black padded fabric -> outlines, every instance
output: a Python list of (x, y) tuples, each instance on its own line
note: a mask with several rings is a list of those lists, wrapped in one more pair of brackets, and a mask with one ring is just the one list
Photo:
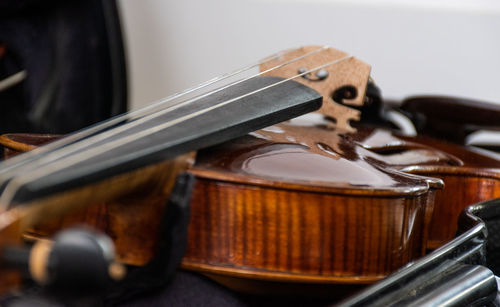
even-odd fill
[(143, 295), (127, 302), (123, 303), (117, 306), (129, 307), (164, 306), (198, 306), (202, 307), (217, 306), (221, 307), (228, 306), (246, 306), (244, 302), (234, 293), (202, 276), (187, 272), (179, 271), (172, 282), (169, 286)]
[(23, 82), (0, 93), (0, 133), (27, 132), (52, 133), (67, 133), (90, 125), (126, 110), (126, 84), (124, 54), (115, 3), (110, 0), (79, 0), (71, 1), (9, 0), (0, 2), (0, 45), (6, 49), (0, 60), (0, 81), (22, 70), (26, 71), (27, 77)]
[(240, 294), (230, 290), (220, 285), (201, 275), (184, 271), (178, 271), (170, 285), (161, 289), (151, 292), (116, 306), (131, 307), (162, 306), (180, 307), (187, 306), (214, 307), (227, 307), (232, 306), (236, 307), (251, 306), (306, 306), (317, 307), (330, 306), (336, 301), (332, 299), (285, 296), (276, 297), (249, 295)]

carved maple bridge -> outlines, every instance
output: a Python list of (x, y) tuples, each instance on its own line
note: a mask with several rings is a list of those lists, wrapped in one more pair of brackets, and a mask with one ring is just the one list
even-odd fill
[[(333, 93), (338, 90), (344, 88), (354, 89), (353, 98), (344, 98), (342, 103), (353, 106), (362, 106), (364, 102), (366, 89), (370, 76), (371, 67), (367, 64), (358, 59), (353, 57), (346, 53), (329, 47), (307, 46), (298, 49), (283, 53), (280, 57), (263, 63), (260, 68), (264, 75), (268, 75), (289, 78), (298, 74), (303, 70), (311, 70), (325, 64), (337, 60), (332, 64), (299, 78), (295, 78), (294, 81), (302, 83), (315, 90), (323, 95), (323, 103), (322, 107), (318, 112), (336, 120), (336, 128), (342, 130), (355, 131), (350, 125), (350, 121), (359, 121), (361, 113), (359, 110), (335, 102), (332, 97)], [(294, 61), (292, 60), (302, 57), (300, 60)], [(287, 63), (286, 65), (279, 67), (282, 63)], [(308, 78), (309, 75), (316, 75), (316, 76)]]

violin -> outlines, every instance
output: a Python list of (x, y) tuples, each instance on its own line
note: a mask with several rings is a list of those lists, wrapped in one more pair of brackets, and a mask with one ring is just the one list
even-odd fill
[(431, 176), (436, 176), (445, 180), (448, 188), (443, 191), (436, 192), (436, 207), (434, 211), (430, 230), (429, 249), (437, 248), (453, 238), (457, 230), (456, 221), (465, 206), (458, 204), (472, 204), (500, 197), (499, 156), (492, 152), (482, 150), (471, 146), (467, 152), (462, 149), (468, 135), (481, 129), (492, 130), (498, 130), (498, 123), (500, 119), (500, 108), (494, 104), (462, 98), (440, 97), (428, 97), (424, 96), (405, 99), (399, 109), (408, 114), (418, 131), (419, 135), (418, 141), (449, 152), (461, 161), (460, 167), (444, 167), (422, 166), (416, 168), (411, 172)]
[[(381, 279), (407, 263), (424, 255), (427, 250), (436, 248), (452, 238), (456, 230), (456, 218), (465, 205), (498, 196), (499, 161), (464, 148), (422, 136), (406, 137), (388, 129), (361, 124), (351, 127), (343, 120), (331, 121), (336, 116), (323, 108), (318, 116), (309, 115), (263, 129), (242, 138), (200, 151), (191, 172), (195, 174), (200, 189), (194, 189), (187, 251), (182, 264), (183, 268), (200, 272), (234, 289), (241, 291), (282, 291), (285, 283), (292, 288), (288, 293), (318, 288), (331, 294), (336, 291), (344, 293), (354, 285), (368, 284)], [(326, 106), (334, 104), (333, 97), (338, 98), (338, 87), (328, 87), (328, 79), (322, 81), (305, 79), (301, 81), (322, 93)], [(341, 89), (349, 97), (366, 97), (358, 87)], [(296, 66), (287, 71), (273, 71), (279, 76), (301, 68)], [(336, 100), (338, 104), (346, 106), (345, 102)]]
[[(495, 188), (477, 196), (474, 188), (491, 186), (500, 172), (499, 161), (461, 147), (425, 137), (407, 137), (385, 127), (352, 123), (363, 118), (362, 108), (374, 97), (367, 96), (370, 67), (362, 61), (332, 48), (312, 46), (283, 52), (260, 63), (261, 75), (288, 78), (300, 76), (294, 80), (320, 93), (324, 99), (320, 111), (265, 128), (226, 142), (200, 150), (188, 172), (196, 178), (190, 203), (191, 209), (186, 252), (181, 265), (183, 269), (199, 272), (233, 289), (246, 292), (275, 293), (303, 292), (332, 295), (335, 289), (344, 295), (357, 287), (378, 281), (402, 266), (424, 255), (427, 250), (449, 239), (452, 225), (436, 237), (435, 228), (455, 222), (436, 213), (443, 208), (461, 208), (473, 202), (469, 199), (459, 199), (458, 190), (468, 183), (471, 197), (487, 198), (497, 193)], [(136, 208), (147, 206), (161, 208), (163, 202), (147, 199), (137, 203)], [(143, 265), (155, 255), (145, 252), (146, 256), (135, 262), (120, 258), (128, 264)], [(124, 248), (117, 244), (118, 256), (132, 250), (139, 252), (142, 247)], [(104, 208), (115, 208), (113, 216), (120, 216), (121, 205), (103, 204)], [(159, 225), (151, 219), (159, 214), (159, 210), (147, 217), (145, 224)], [(43, 233), (44, 227), (31, 228), (30, 234)], [(108, 220), (103, 214), (86, 220)], [(114, 231), (115, 244), (121, 240)], [(165, 181), (157, 178), (160, 186), (165, 186)], [(59, 221), (57, 226), (70, 224)]]

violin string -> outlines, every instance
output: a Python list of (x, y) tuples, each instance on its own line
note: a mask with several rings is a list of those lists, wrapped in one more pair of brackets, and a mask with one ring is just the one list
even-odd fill
[(35, 149), (22, 155), (19, 155), (1, 163), (0, 174), (9, 169), (16, 167), (31, 159), (35, 156), (52, 151), (85, 138), (103, 130), (125, 121), (130, 120), (153, 113), (155, 110), (176, 99), (207, 87), (213, 84), (243, 73), (260, 65), (266, 62), (280, 57), (298, 49), (288, 49), (267, 57), (256, 63), (244, 67), (231, 72), (211, 79), (198, 85), (168, 96), (152, 103), (140, 109), (122, 114), (66, 136), (61, 139)]
[[(234, 102), (246, 97), (250, 96), (268, 89), (329, 66), (334, 65), (354, 57), (349, 55), (324, 64), (261, 88), (219, 103), (209, 107), (186, 115), (145, 130), (130, 135), (94, 148), (68, 156), (60, 160), (57, 165), (46, 165), (31, 172), (24, 176), (18, 176), (12, 179), (8, 184), (0, 197), (0, 209), (7, 209), (10, 205), (16, 193), (21, 186), (29, 182), (50, 174), (64, 169), (93, 157), (104, 153), (110, 150), (145, 137), (152, 134), (168, 128), (179, 123)], [(97, 163), (94, 167), (100, 167)], [(149, 150), (154, 149), (152, 146)], [(135, 156), (138, 153), (134, 152)], [(122, 156), (123, 159), (127, 156)]]
[[(245, 81), (280, 68), (284, 66), (327, 49), (328, 49), (327, 45), (313, 51), (297, 57), (275, 66), (267, 70), (236, 81), (224, 86), (209, 92), (178, 103), (152, 114), (146, 115), (141, 118), (129, 123), (120, 126), (116, 128), (99, 134), (89, 138), (81, 142), (73, 144), (75, 146), (67, 146), (61, 150), (57, 151), (57, 155), (52, 154), (50, 158), (36, 160), (33, 165), (25, 166), (25, 170), (37, 167), (41, 164), (54, 161), (64, 155), (69, 155), (83, 147), (103, 140), (107, 137), (115, 135), (126, 130), (134, 127), (148, 120), (150, 120), (160, 116), (166, 113), (205, 97), (209, 95)], [(268, 61), (284, 55), (297, 49), (294, 50), (282, 52), (262, 60), (257, 64), (251, 65), (244, 69), (239, 69), (240, 72), (245, 71)], [(3, 175), (0, 179), (0, 184), (1, 184), (16, 174), (5, 174), (7, 170), (0, 169), (0, 173)], [(16, 173), (20, 171), (18, 167), (12, 171)], [(212, 84), (215, 82), (205, 82), (205, 84)], [(189, 93), (190, 89), (184, 92)], [(235, 75), (233, 72), (231, 75)], [(171, 96), (176, 96), (175, 94)], [(13, 169), (13, 167), (8, 168)]]

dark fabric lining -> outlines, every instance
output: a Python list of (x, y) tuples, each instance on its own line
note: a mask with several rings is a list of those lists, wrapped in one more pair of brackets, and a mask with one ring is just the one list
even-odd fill
[[(111, 53), (115, 57), (122, 57), (122, 66), (124, 66), (121, 42), (121, 34), (116, 31), (107, 31), (105, 18), (117, 18), (117, 16), (104, 16), (102, 0), (58, 1), (3, 1), (0, 5), (0, 40), (7, 48), (7, 54), (0, 59), (0, 80), (23, 69), (27, 71), (27, 79), (19, 85), (0, 93), (0, 133), (17, 132), (67, 133), (84, 127), (126, 110), (125, 75), (119, 76), (121, 82), (113, 82), (116, 75), (113, 71)], [(110, 49), (109, 35), (113, 35), (113, 48), (120, 48), (119, 52)], [(121, 101), (115, 102), (113, 96), (120, 96)], [(120, 70), (124, 73), (125, 68), (121, 66)]]

